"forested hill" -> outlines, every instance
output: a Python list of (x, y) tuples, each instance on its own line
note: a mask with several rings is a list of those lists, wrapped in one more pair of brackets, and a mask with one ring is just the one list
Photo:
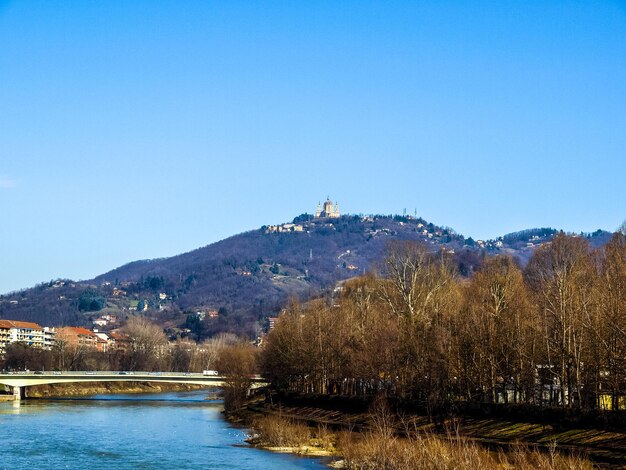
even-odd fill
[[(356, 276), (376, 267), (391, 240), (422, 240), (436, 250), (443, 249), (454, 252), (461, 274), (468, 275), (478, 267), (485, 252), (506, 252), (525, 259), (533, 247), (549, 240), (556, 230), (536, 229), (489, 241), (477, 241), (457, 235), (450, 229), (435, 226), (419, 218), (395, 216), (343, 216), (337, 219), (314, 219), (304, 213), (289, 224), (265, 227), (240, 234), (184, 254), (168, 258), (132, 262), (88, 281), (55, 280), (25, 290), (0, 297), (0, 318), (35, 321), (43, 325), (60, 325), (69, 324), (90, 326), (93, 319), (106, 314), (114, 315), (123, 321), (126, 317), (142, 312), (165, 326), (172, 335), (187, 335), (198, 339), (223, 331), (253, 335), (266, 317), (275, 315), (291, 296), (306, 299), (334, 286), (337, 281)], [(595, 233), (598, 240), (607, 232)]]

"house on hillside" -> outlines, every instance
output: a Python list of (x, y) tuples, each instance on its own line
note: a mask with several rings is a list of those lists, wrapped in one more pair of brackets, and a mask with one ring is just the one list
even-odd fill
[(305, 231), (303, 225), (290, 223), (279, 225), (271, 225), (266, 228), (265, 233), (278, 233), (299, 232)]
[(270, 317), (268, 318), (269, 324), (269, 331), (273, 330), (278, 319), (278, 317)]
[(108, 325), (112, 323), (116, 323), (117, 319), (116, 315), (106, 314), (99, 317), (91, 323), (96, 326), (99, 327), (103, 327)]

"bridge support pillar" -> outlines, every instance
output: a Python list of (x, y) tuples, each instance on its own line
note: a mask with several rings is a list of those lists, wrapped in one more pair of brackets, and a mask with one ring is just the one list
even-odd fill
[(21, 386), (13, 386), (13, 392), (14, 400), (18, 401), (24, 398), (25, 398), (25, 387)]

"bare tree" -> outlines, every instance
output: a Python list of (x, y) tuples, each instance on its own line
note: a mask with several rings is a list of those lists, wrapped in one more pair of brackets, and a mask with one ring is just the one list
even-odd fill
[(400, 328), (404, 350), (400, 353), (402, 362), (397, 369), (398, 383), (402, 394), (410, 398), (419, 398), (431, 401), (436, 401), (445, 396), (449, 385), (449, 360), (451, 355), (450, 324), (458, 304), (458, 285), (454, 282), (455, 272), (450, 259), (445, 253), (431, 254), (425, 245), (412, 242), (391, 244), (385, 266), (385, 278), (380, 281), (380, 296), (386, 303), (390, 312), (400, 319)]
[(624, 359), (626, 355), (626, 235), (618, 231), (604, 248), (605, 255), (601, 266), (600, 275), (601, 281), (598, 286), (598, 319), (596, 326), (597, 340), (600, 347), (600, 361), (599, 374), (603, 381), (607, 385), (611, 395), (611, 409), (618, 409), (619, 395), (624, 393), (626, 385), (626, 364)]
[(496, 257), (487, 260), (480, 272), (476, 273), (464, 291), (465, 295), (464, 319), (466, 342), (468, 346), (465, 356), (469, 361), (464, 370), (474, 372), (468, 377), (470, 389), (480, 390), (490, 402), (497, 402), (499, 393), (505, 402), (509, 400), (509, 392), (512, 392), (513, 401), (517, 401), (523, 391), (528, 391), (528, 379), (532, 380), (532, 367), (533, 357), (530, 324), (532, 313), (521, 271), (510, 257)]
[(197, 355), (198, 355), (198, 345), (193, 341), (186, 339), (179, 339), (173, 344), (169, 346), (169, 357), (170, 363), (168, 369), (172, 371), (185, 372), (191, 372)]
[(74, 340), (65, 332), (63, 328), (60, 328), (57, 333), (55, 340), (53, 351), (57, 368), (61, 370), (80, 370), (84, 362), (84, 359), (87, 352), (85, 346), (81, 344), (75, 338)]
[(220, 333), (220, 334), (212, 338), (206, 340), (202, 343), (197, 345), (196, 352), (192, 359), (191, 369), (195, 371), (212, 370), (216, 370), (218, 366), (217, 361), (222, 349), (230, 345), (238, 344), (242, 340), (235, 335), (230, 333)]
[(527, 268), (528, 279), (536, 294), (543, 318), (544, 337), (546, 348), (546, 366), (556, 379), (561, 405), (569, 407), (580, 405), (582, 378), (583, 356), (589, 335), (589, 326), (592, 314), (592, 308), (594, 276), (587, 240), (559, 233), (548, 246), (539, 248), (533, 256)]
[(226, 410), (229, 411), (239, 408), (243, 403), (252, 383), (252, 376), (255, 374), (257, 365), (257, 348), (244, 342), (224, 347), (221, 351), (217, 362), (220, 373), (225, 377), (225, 401), (224, 405)]
[(167, 344), (167, 339), (161, 327), (153, 323), (144, 317), (138, 316), (130, 319), (127, 323), (123, 330), (130, 340), (129, 348), (126, 355), (126, 365), (128, 370), (150, 370), (161, 366), (160, 361), (165, 355)]

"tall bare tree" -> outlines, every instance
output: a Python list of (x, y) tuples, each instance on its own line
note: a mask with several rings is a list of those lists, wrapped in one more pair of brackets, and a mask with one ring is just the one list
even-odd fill
[(253, 346), (245, 342), (241, 342), (237, 344), (224, 347), (221, 351), (217, 362), (220, 373), (225, 377), (225, 409), (229, 411), (239, 408), (243, 403), (252, 383), (252, 376), (256, 373), (257, 363), (257, 349)]
[(421, 243), (403, 242), (391, 244), (385, 264), (385, 278), (380, 280), (380, 297), (384, 300), (391, 314), (399, 318), (404, 350), (400, 353), (402, 362), (398, 368), (398, 382), (402, 395), (429, 401), (438, 400), (447, 394), (449, 375), (449, 361), (451, 347), (449, 323), (458, 304), (458, 287), (455, 281), (455, 271), (449, 257), (443, 252), (435, 253), (429, 252), (428, 247)]
[(129, 320), (123, 330), (130, 340), (129, 347), (126, 353), (126, 361), (125, 365), (128, 370), (152, 370), (161, 366), (160, 361), (165, 355), (167, 344), (167, 339), (161, 327), (142, 316), (136, 316)]
[(611, 396), (611, 409), (618, 409), (619, 398), (626, 390), (626, 234), (617, 231), (605, 247), (600, 272), (600, 281), (598, 285), (598, 318), (596, 331), (598, 343), (600, 347), (600, 368), (599, 373)]
[(465, 289), (465, 327), (466, 343), (469, 347), (464, 356), (470, 361), (465, 370), (474, 371), (474, 377), (469, 376), (470, 396), (471, 389), (478, 390), (491, 402), (496, 402), (499, 394), (506, 403), (511, 393), (513, 401), (529, 396), (529, 386), (532, 387), (533, 365), (534, 356), (533, 352), (532, 315), (526, 288), (521, 271), (511, 258), (499, 256), (487, 260), (480, 271), (473, 277)]
[(546, 364), (542, 364), (554, 375), (561, 405), (569, 407), (580, 406), (582, 378), (583, 357), (589, 336), (588, 328), (592, 315), (594, 272), (588, 242), (580, 237), (568, 236), (561, 232), (552, 241), (549, 245), (538, 249), (533, 256), (527, 268), (527, 276), (536, 296), (543, 320), (544, 335), (546, 350)]

